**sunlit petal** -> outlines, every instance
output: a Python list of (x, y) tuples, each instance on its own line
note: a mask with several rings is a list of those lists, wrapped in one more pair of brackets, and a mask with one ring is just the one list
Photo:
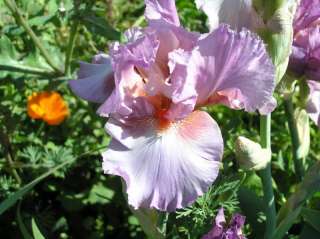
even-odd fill
[[(167, 129), (161, 132), (156, 121), (150, 120), (138, 121), (130, 127), (126, 127), (114, 125), (107, 128), (109, 132), (114, 138), (108, 149), (103, 155), (104, 160), (103, 164), (103, 168), (106, 173), (118, 175), (122, 177), (126, 181), (129, 204), (135, 208), (144, 207), (151, 207), (166, 211), (172, 211), (186, 206), (195, 201), (198, 196), (204, 193), (216, 178), (218, 174), (220, 162), (223, 150), (223, 142), (220, 131), (217, 125), (206, 112), (196, 111), (184, 120), (173, 124)], [(118, 127), (122, 127), (123, 133), (119, 134), (120, 130), (115, 129)]]

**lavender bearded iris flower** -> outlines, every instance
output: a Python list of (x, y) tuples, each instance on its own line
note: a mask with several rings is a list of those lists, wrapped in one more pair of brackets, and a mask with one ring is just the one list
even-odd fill
[(294, 21), (294, 40), (290, 60), (289, 69), (298, 76), (304, 76), (309, 79), (308, 84), (310, 91), (307, 106), (307, 111), (311, 119), (320, 127), (320, 122), (319, 118), (320, 112), (320, 0), (302, 0), (298, 9), (297, 10)]
[(294, 38), (291, 57), (290, 58), (290, 70), (299, 75), (306, 75), (310, 79), (320, 81), (320, 0), (302, 0), (297, 10), (294, 21)]
[(244, 225), (245, 221), (245, 217), (239, 214), (235, 214), (232, 218), (227, 228), (226, 225), (226, 221), (223, 208), (221, 208), (218, 212), (218, 213), (215, 219), (215, 223), (211, 231), (210, 231), (200, 239), (245, 239), (245, 237), (242, 232), (242, 229)]
[(215, 104), (223, 104), (233, 109), (243, 109), (251, 112), (260, 108), (270, 101), (274, 87), (274, 68), (266, 52), (265, 47), (261, 39), (247, 30), (236, 32), (230, 30), (228, 26), (222, 25), (211, 33), (202, 35), (186, 31), (180, 25), (174, 0), (145, 0), (146, 6), (145, 15), (149, 25), (143, 29), (131, 29), (125, 33), (128, 40), (126, 44), (114, 43), (110, 49), (110, 59), (104, 56), (104, 60), (96, 61), (92, 64), (80, 64), (79, 80), (70, 81), (70, 85), (74, 92), (84, 99), (102, 103), (98, 110), (99, 115), (110, 117), (105, 129), (113, 138), (107, 151), (103, 153), (103, 168), (105, 173), (121, 176), (125, 180), (129, 204), (135, 208), (154, 208), (164, 211), (171, 211), (188, 206), (207, 190), (217, 177), (223, 152), (223, 141), (219, 127), (209, 114), (200, 110), (200, 107)]

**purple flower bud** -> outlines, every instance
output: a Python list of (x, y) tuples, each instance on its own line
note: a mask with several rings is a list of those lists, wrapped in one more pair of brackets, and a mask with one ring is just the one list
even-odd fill
[(220, 209), (219, 209), (218, 213), (215, 219), (215, 223), (212, 229), (207, 234), (202, 237), (202, 239), (245, 239), (245, 237), (242, 232), (242, 229), (244, 225), (245, 221), (245, 217), (239, 214), (235, 214), (233, 215), (231, 220), (227, 226), (226, 222), (223, 208), (222, 208)]

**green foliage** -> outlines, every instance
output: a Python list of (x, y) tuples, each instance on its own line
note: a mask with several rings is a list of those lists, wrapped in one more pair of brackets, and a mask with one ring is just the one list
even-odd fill
[(198, 238), (202, 235), (209, 231), (213, 224), (216, 213), (219, 208), (224, 207), (226, 215), (232, 215), (232, 213), (239, 210), (239, 203), (237, 193), (242, 182), (242, 180), (235, 178), (229, 178), (225, 176), (221, 176), (217, 181), (214, 186), (210, 188), (208, 192), (197, 200), (192, 206), (177, 212), (176, 220), (176, 227), (173, 233), (179, 239), (179, 235), (188, 238)]

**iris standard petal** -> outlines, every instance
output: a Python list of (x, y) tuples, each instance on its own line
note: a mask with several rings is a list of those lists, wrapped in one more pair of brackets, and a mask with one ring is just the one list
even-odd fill
[(161, 64), (168, 64), (168, 54), (172, 51), (176, 49), (180, 48), (187, 51), (192, 50), (196, 43), (198, 38), (199, 38), (200, 34), (195, 32), (190, 32), (179, 26), (176, 26), (165, 21), (157, 21), (153, 22), (150, 22), (148, 27), (145, 31), (155, 33), (160, 44), (157, 54), (157, 62)]
[(272, 94), (275, 87), (275, 69), (268, 55), (263, 41), (256, 35), (245, 29), (239, 32), (232, 31), (227, 25), (221, 25), (218, 29), (199, 40), (198, 45), (193, 51), (188, 66), (188, 81), (195, 81), (198, 95), (198, 105), (203, 105), (219, 103), (224, 104), (235, 109), (244, 109), (249, 112), (254, 111), (264, 106), (272, 98)]
[(159, 44), (155, 34), (151, 33), (145, 33), (134, 39), (134, 41), (123, 44), (116, 43), (111, 46), (110, 52), (112, 60), (115, 80), (115, 90), (105, 103), (98, 109), (98, 113), (103, 116), (107, 116), (111, 113), (115, 113), (115, 112), (126, 115), (133, 113), (131, 107), (135, 98), (145, 94), (144, 84), (145, 86), (144, 75), (140, 73), (154, 64)]
[(165, 86), (164, 93), (165, 95), (172, 100), (172, 104), (167, 114), (167, 119), (181, 119), (185, 117), (193, 111), (197, 100), (197, 93), (195, 89), (195, 85), (192, 81), (187, 81), (187, 69), (191, 55), (191, 51), (186, 51), (179, 49), (169, 53), (169, 63), (168, 63), (170, 74), (170, 83)]
[(145, 0), (146, 7), (145, 14), (146, 19), (150, 22), (156, 20), (166, 21), (167, 22), (174, 25), (178, 26), (180, 25), (179, 16), (178, 16), (175, 4), (175, 0)]
[(75, 94), (84, 99), (88, 101), (99, 103), (103, 103), (111, 94), (114, 89), (114, 80), (113, 73), (109, 56), (104, 54), (100, 54), (95, 56), (92, 63), (80, 62), (80, 68), (78, 72), (78, 80), (69, 80), (69, 85), (71, 89)]
[[(196, 198), (204, 193), (217, 177), (221, 158), (223, 151), (223, 142), (220, 130), (216, 123), (207, 113), (200, 111), (195, 111), (187, 118), (179, 122), (174, 123), (164, 130), (161, 130), (157, 121), (149, 119), (137, 121), (130, 127), (123, 127), (121, 136), (116, 128), (121, 126), (114, 125), (107, 128), (109, 132), (114, 138), (108, 149), (103, 155), (103, 170), (107, 173), (121, 176), (126, 182), (129, 204), (135, 208), (143, 207), (150, 208), (155, 208), (164, 211), (175, 211), (176, 209), (186, 207), (196, 200)], [(133, 140), (126, 140), (130, 136)]]

